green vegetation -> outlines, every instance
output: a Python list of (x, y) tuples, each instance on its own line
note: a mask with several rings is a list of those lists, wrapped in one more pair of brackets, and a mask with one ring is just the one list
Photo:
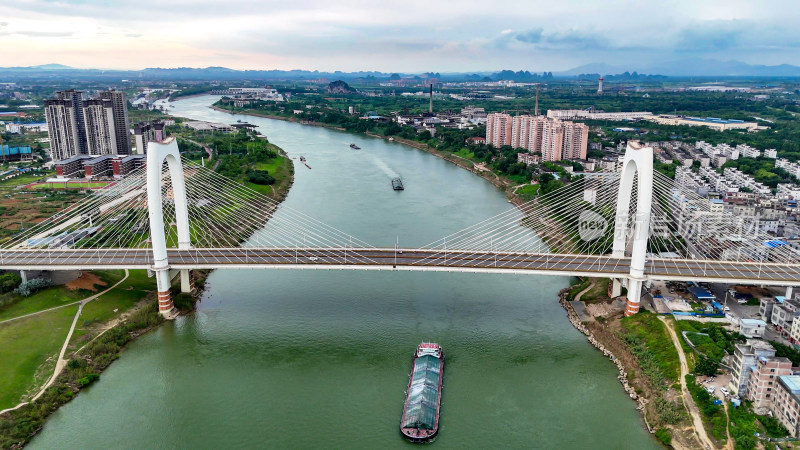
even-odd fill
[[(49, 375), (36, 377), (38, 370), (51, 358), (57, 354), (63, 343), (78, 307), (75, 305), (0, 324), (0, 357), (0, 379), (4, 381), (0, 386), (0, 409), (16, 406), (22, 395), (26, 393), (35, 380), (37, 385), (43, 383)], [(51, 371), (54, 363), (45, 365), (43, 372)]]
[(723, 166), (723, 168), (731, 167), (736, 168), (747, 174), (752, 175), (755, 180), (768, 186), (774, 189), (780, 183), (798, 183), (797, 178), (793, 176), (783, 169), (775, 166), (775, 160), (770, 158), (760, 157), (756, 158), (742, 158), (726, 162)]
[(524, 201), (528, 201), (534, 199), (539, 192), (539, 184), (527, 184), (520, 187), (515, 190), (515, 195)]
[[(697, 363), (703, 362), (702, 367), (695, 366), (695, 373), (713, 374), (712, 364), (715, 369), (720, 360), (727, 354), (732, 354), (736, 343), (745, 341), (745, 337), (738, 333), (731, 332), (719, 325), (714, 323), (705, 323), (697, 321), (688, 321), (682, 320), (676, 322), (678, 331), (686, 331), (687, 338), (693, 343), (701, 358), (697, 359)], [(708, 357), (708, 361), (704, 360), (704, 357)]]
[(27, 173), (14, 177), (8, 179), (0, 180), (0, 186), (13, 186), (26, 185), (40, 180), (46, 177), (50, 176), (55, 173), (51, 171), (37, 171), (32, 173)]
[(20, 285), (21, 281), (21, 277), (15, 273), (11, 272), (0, 275), (0, 293), (5, 294), (14, 290)]
[(686, 381), (687, 387), (695, 401), (697, 406), (700, 411), (704, 421), (708, 425), (710, 425), (711, 433), (716, 440), (725, 441), (727, 437), (727, 427), (728, 423), (725, 412), (722, 406), (713, 404), (715, 397), (709, 394), (703, 386), (698, 384), (695, 376), (691, 375), (686, 375)]
[(170, 95), (169, 99), (173, 100), (177, 98), (194, 95), (202, 94), (210, 91), (216, 88), (210, 84), (199, 84), (197, 85), (192, 85)]
[(672, 441), (672, 436), (668, 429), (664, 428), (660, 428), (656, 431), (655, 436), (662, 444), (669, 447)]
[(40, 190), (55, 189), (84, 189), (99, 188), (107, 186), (110, 183), (104, 182), (72, 182), (65, 185), (64, 183), (48, 183), (38, 184), (31, 187), (34, 189)]
[(636, 357), (646, 376), (651, 379), (654, 385), (664, 388), (678, 379), (680, 364), (678, 354), (666, 329), (664, 323), (659, 320), (657, 315), (647, 312), (642, 312), (638, 314), (623, 318), (621, 322), (624, 332), (622, 337)]
[[(0, 295), (0, 321), (72, 303), (92, 295), (93, 291), (82, 289), (73, 290), (63, 286), (57, 286), (39, 291), (26, 298), (13, 293)], [(101, 283), (101, 288), (112, 285), (121, 279), (124, 272), (120, 270), (110, 270), (106, 271), (94, 271), (93, 274), (97, 275)]]
[(777, 357), (786, 357), (792, 362), (793, 366), (800, 365), (800, 351), (791, 346), (783, 344), (779, 342), (775, 341), (770, 341), (770, 344), (775, 348)]
[(140, 332), (153, 327), (164, 321), (159, 314), (155, 303), (151, 302), (148, 306), (136, 311), (123, 323), (109, 330), (90, 344), (81, 352), (72, 358), (54, 384), (36, 401), (9, 413), (6, 420), (0, 421), (0, 448), (8, 448), (19, 443), (26, 444), (41, 427), (49, 414), (60, 406), (73, 398), (78, 391), (99, 378), (99, 373), (118, 357), (121, 350)]
[(218, 132), (207, 134), (181, 130), (179, 140), (179, 147), (183, 155), (197, 161), (208, 155), (203, 148), (187, 139), (201, 143), (211, 148), (215, 156), (214, 170), (227, 177), (238, 180), (252, 189), (267, 195), (276, 196), (287, 191), (291, 181), (293, 169), (280, 148), (270, 143), (264, 137), (257, 137), (257, 133), (243, 129), (235, 133), (222, 133)]

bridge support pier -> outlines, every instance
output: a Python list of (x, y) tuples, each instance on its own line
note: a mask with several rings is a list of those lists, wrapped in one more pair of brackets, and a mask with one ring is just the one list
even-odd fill
[(786, 293), (785, 295), (786, 299), (792, 299), (793, 293), (793, 286), (788, 286), (786, 289)]
[(626, 317), (634, 315), (639, 312), (642, 293), (641, 295), (644, 279), (639, 279), (630, 277), (632, 278), (628, 278), (627, 295), (627, 299), (624, 314)]
[(194, 284), (192, 278), (190, 269), (180, 269), (181, 293), (191, 293), (194, 289)]
[(171, 297), (170, 286), (171, 285), (168, 267), (160, 270), (156, 270), (155, 274), (157, 285), (157, 293), (159, 313), (168, 320), (174, 319), (178, 314)]
[(608, 294), (610, 298), (614, 298), (619, 297), (622, 293), (622, 284), (619, 278), (612, 278), (609, 286), (609, 290)]

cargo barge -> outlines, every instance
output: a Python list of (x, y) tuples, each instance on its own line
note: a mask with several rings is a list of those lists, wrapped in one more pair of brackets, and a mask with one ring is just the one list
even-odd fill
[(414, 355), (405, 404), (400, 429), (403, 436), (414, 442), (424, 442), (433, 438), (438, 433), (441, 400), (444, 360), (442, 348), (438, 344), (432, 343), (420, 343)]

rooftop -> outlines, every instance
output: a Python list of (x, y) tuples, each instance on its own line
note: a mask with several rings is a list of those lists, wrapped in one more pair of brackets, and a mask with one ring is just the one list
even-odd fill
[(779, 377), (779, 383), (782, 385), (797, 399), (798, 395), (800, 395), (800, 375), (783, 375)]

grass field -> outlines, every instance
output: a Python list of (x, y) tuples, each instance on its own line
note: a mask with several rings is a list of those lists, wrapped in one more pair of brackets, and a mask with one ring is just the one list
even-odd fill
[(27, 318), (0, 325), (0, 380), (0, 410), (17, 405), (22, 395), (26, 393), (35, 377), (37, 371), (49, 358), (56, 356), (62, 345), (72, 320), (79, 305), (74, 305)]
[[(12, 294), (6, 294), (7, 297), (15, 296), (13, 303), (1, 310), (0, 311), (0, 321), (16, 317), (71, 303), (85, 298), (95, 293), (91, 291), (82, 289), (72, 290), (64, 286), (54, 286), (37, 292), (26, 298)], [(106, 287), (97, 286), (100, 291), (114, 284), (122, 278), (124, 272), (121, 270), (111, 270), (107, 271), (97, 271), (93, 272), (102, 280), (107, 283)]]
[(0, 181), (0, 186), (13, 186), (24, 185), (32, 183), (46, 177), (50, 176), (54, 174), (54, 172), (43, 172), (45, 173), (31, 174), (25, 174), (12, 178)]
[(38, 184), (31, 187), (31, 188), (36, 189), (80, 189), (99, 188), (107, 186), (110, 182), (92, 182), (86, 183), (70, 182), (65, 187), (64, 183), (50, 183)]
[[(76, 304), (0, 325), (0, 381), (0, 410), (15, 405), (32, 385), (39, 385), (47, 378), (47, 373), (54, 366), (45, 362), (59, 351), (77, 309)], [(96, 329), (96, 325), (114, 319), (134, 306), (155, 288), (155, 281), (143, 270), (130, 271), (129, 277), (116, 288), (88, 303), (84, 307), (71, 340), (72, 345)], [(17, 301), (0, 313), (0, 320), (19, 316), (78, 301), (105, 289), (121, 280), (124, 275), (122, 270), (92, 272), (108, 284), (104, 286), (96, 286), (97, 291), (81, 290), (70, 290), (63, 286), (49, 288)], [(42, 376), (36, 380), (37, 371)]]
[(475, 156), (474, 153), (465, 148), (461, 148), (458, 152), (453, 153), (458, 156), (466, 159), (473, 160)]
[(293, 166), (290, 160), (282, 154), (280, 156), (265, 163), (259, 163), (255, 164), (254, 169), (259, 170), (266, 170), (271, 176), (275, 178), (275, 183), (271, 185), (259, 185), (248, 182), (247, 186), (256, 191), (275, 198), (277, 193), (288, 191), (289, 186), (293, 173)]
[(537, 195), (539, 191), (540, 185), (536, 184), (535, 185), (529, 184), (521, 186), (515, 190), (514, 194), (518, 196), (524, 200), (531, 200)]
[(92, 330), (94, 325), (114, 319), (134, 306), (150, 292), (155, 290), (155, 278), (148, 278), (146, 270), (131, 270), (127, 279), (117, 287), (85, 305), (78, 322), (71, 342), (75, 342)]

